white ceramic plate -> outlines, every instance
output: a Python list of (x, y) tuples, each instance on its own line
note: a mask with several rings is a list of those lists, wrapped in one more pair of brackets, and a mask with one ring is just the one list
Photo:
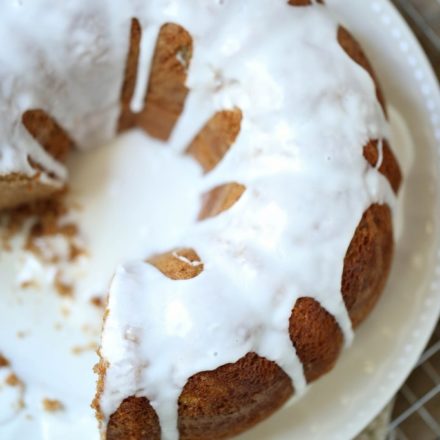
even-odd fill
[(395, 150), (406, 168), (405, 188), (401, 196), (401, 222), (395, 260), (390, 280), (379, 305), (368, 320), (358, 331), (354, 346), (343, 354), (336, 368), (312, 387), (306, 396), (297, 403), (283, 409), (269, 420), (243, 436), (240, 440), (319, 440), (350, 439), (359, 433), (377, 414), (394, 395), (412, 369), (421, 353), (438, 318), (440, 307), (439, 195), (440, 131), (440, 92), (434, 73), (413, 34), (399, 14), (388, 0), (327, 0), (327, 3), (360, 41), (373, 63), (383, 87), (388, 103), (399, 111), (390, 111)]
[[(388, 102), (400, 112), (390, 111), (394, 137), (393, 144), (399, 148), (398, 155), (407, 170), (405, 177), (405, 189), (402, 194), (400, 234), (392, 276), (386, 292), (378, 307), (368, 321), (359, 331), (353, 348), (343, 354), (336, 369), (312, 387), (307, 395), (295, 405), (287, 407), (254, 430), (241, 437), (242, 440), (327, 440), (352, 438), (379, 412), (396, 391), (418, 358), (436, 321), (440, 307), (440, 260), (438, 241), (440, 225), (439, 201), (440, 97), (437, 83), (426, 59), (405, 23), (386, 0), (326, 0), (360, 40), (373, 61), (385, 90)], [(34, 423), (24, 414), (0, 434), (1, 439), (29, 438), (30, 431), (33, 438), (74, 439), (82, 438), (81, 433), (90, 432), (90, 438), (97, 438), (96, 423), (92, 416), (81, 419), (73, 412), (60, 416), (59, 420), (46, 413)], [(60, 395), (60, 389), (68, 388), (72, 402), (85, 409), (91, 399), (87, 392), (94, 389), (94, 376), (80, 377), (64, 386), (63, 363), (55, 363), (49, 371), (36, 371), (32, 381), (46, 386), (50, 397)], [(62, 332), (56, 343), (39, 347), (39, 356), (48, 356), (55, 350), (66, 358), (72, 344), (77, 344), (86, 336), (73, 333), (73, 341), (63, 339)], [(31, 316), (37, 322), (41, 331), (52, 326), (52, 321), (40, 317), (52, 316), (52, 309), (57, 310), (58, 302), (49, 302), (52, 308), (47, 308), (39, 295), (31, 298), (37, 304)], [(90, 371), (96, 358), (90, 350), (68, 367)], [(23, 369), (33, 369), (19, 355), (16, 364)], [(12, 274), (4, 264), (2, 281)], [(42, 412), (38, 406), (34, 413)]]

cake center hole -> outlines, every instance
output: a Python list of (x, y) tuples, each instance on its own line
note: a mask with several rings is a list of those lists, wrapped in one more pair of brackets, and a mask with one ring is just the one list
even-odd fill
[(104, 295), (110, 279), (118, 264), (144, 258), (172, 247), (183, 239), (183, 235), (197, 217), (200, 206), (199, 180), (202, 176), (202, 172), (194, 160), (186, 155), (175, 152), (160, 142), (153, 139), (139, 130), (132, 130), (117, 137), (109, 144), (85, 153), (76, 151), (71, 154), (67, 163), (69, 174), (69, 191), (67, 197), (70, 219), (77, 225), (86, 245), (86, 253), (83, 275), (77, 278), (77, 290), (79, 294), (89, 296)]

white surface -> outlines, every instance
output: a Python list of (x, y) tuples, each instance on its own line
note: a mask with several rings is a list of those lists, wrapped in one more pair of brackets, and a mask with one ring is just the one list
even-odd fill
[[(293, 406), (285, 408), (255, 429), (239, 437), (240, 440), (322, 440), (349, 440), (363, 429), (393, 396), (409, 373), (421, 353), (438, 318), (440, 307), (440, 273), (439, 228), (440, 95), (437, 82), (430, 66), (407, 25), (387, 0), (327, 0), (363, 45), (372, 61), (383, 86), (388, 103), (399, 110), (411, 134), (413, 145), (413, 167), (406, 176), (402, 210), (404, 218), (390, 281), (378, 306), (366, 323), (357, 331), (355, 343), (340, 359), (336, 368), (312, 387), (306, 396)], [(395, 136), (406, 138), (396, 115), (392, 113)]]

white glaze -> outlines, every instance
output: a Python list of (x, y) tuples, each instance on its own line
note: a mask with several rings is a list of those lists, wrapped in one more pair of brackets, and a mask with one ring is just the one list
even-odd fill
[[(226, 213), (201, 223), (180, 225), (179, 209), (174, 210), (179, 228), (171, 242), (160, 235), (152, 248), (130, 238), (130, 245), (105, 259), (106, 272), (117, 263), (148, 256), (150, 252), (182, 246), (194, 247), (204, 263), (204, 272), (194, 280), (173, 282), (148, 265), (137, 261), (118, 268), (110, 291), (109, 314), (102, 340), (102, 354), (110, 363), (101, 404), (107, 420), (125, 396), (147, 395), (160, 417), (164, 440), (177, 438), (177, 399), (187, 379), (193, 374), (232, 362), (252, 351), (277, 362), (291, 376), (298, 394), (304, 390), (304, 376), (287, 333), (288, 319), (296, 298), (305, 295), (315, 298), (336, 317), (349, 344), (353, 333), (339, 292), (343, 258), (354, 231), (365, 209), (373, 202), (395, 202), (387, 181), (363, 159), (362, 148), (367, 140), (387, 135), (383, 114), (376, 99), (372, 79), (343, 52), (336, 42), (336, 24), (323, 7), (291, 8), (282, 1), (155, 0), (148, 2), (109, 0), (55, 2), (51, 0), (28, 1), (8, 1), (0, 15), (0, 33), (11, 27), (33, 29), (31, 41), (27, 33), (9, 50), (2, 51), (0, 58), (11, 65), (0, 76), (15, 79), (4, 83), (0, 102), (14, 103), (0, 129), (1, 149), (0, 171), (4, 174), (13, 170), (30, 174), (23, 159), (29, 153), (45, 166), (65, 175), (16, 123), (24, 109), (41, 107), (47, 110), (85, 147), (101, 144), (113, 136), (131, 17), (137, 15), (144, 29), (139, 79), (131, 107), (139, 108), (148, 76), (150, 55), (156, 33), (163, 23), (173, 21), (185, 27), (194, 38), (194, 54), (187, 83), (191, 91), (182, 116), (166, 148), (180, 153), (203, 124), (217, 110), (239, 107), (244, 114), (240, 136), (220, 165), (206, 177), (192, 170), (192, 187), (199, 195), (218, 184), (236, 180), (248, 188), (238, 203)], [(94, 287), (87, 279), (81, 292), (105, 289), (105, 274)], [(168, 195), (155, 185), (153, 194), (160, 200)], [(41, 57), (53, 75), (37, 67)], [(82, 218), (92, 226), (95, 212)], [(24, 71), (35, 74), (30, 79), (17, 74)], [(35, 56), (21, 56), (31, 46)], [(185, 213), (185, 220), (194, 219), (193, 213)], [(29, 24), (37, 20), (42, 24), (38, 28)], [(180, 186), (174, 175), (169, 182)], [(99, 244), (99, 238), (88, 236), (91, 241)], [(50, 45), (46, 31), (51, 28)]]

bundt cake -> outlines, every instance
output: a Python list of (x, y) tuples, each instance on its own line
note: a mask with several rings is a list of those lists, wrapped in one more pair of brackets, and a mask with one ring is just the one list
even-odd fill
[[(200, 166), (200, 175), (194, 182), (200, 195), (200, 206), (191, 226), (173, 247), (120, 265), (111, 282), (103, 325), (96, 396), (93, 403), (104, 439), (113, 440), (211, 440), (232, 437), (266, 418), (293, 396), (303, 395), (308, 385), (333, 368), (343, 348), (352, 342), (353, 330), (369, 315), (385, 285), (393, 256), (393, 211), (401, 180), (400, 168), (388, 142), (388, 124), (384, 97), (370, 62), (349, 31), (339, 25), (322, 0), (114, 0), (24, 1), (6, 0), (0, 7), (0, 34), (9, 44), (0, 50), (0, 209), (10, 208), (57, 193), (68, 181), (64, 162), (70, 151), (104, 145), (117, 134), (138, 128), (177, 154), (192, 158)], [(171, 185), (180, 185), (178, 174)]]

